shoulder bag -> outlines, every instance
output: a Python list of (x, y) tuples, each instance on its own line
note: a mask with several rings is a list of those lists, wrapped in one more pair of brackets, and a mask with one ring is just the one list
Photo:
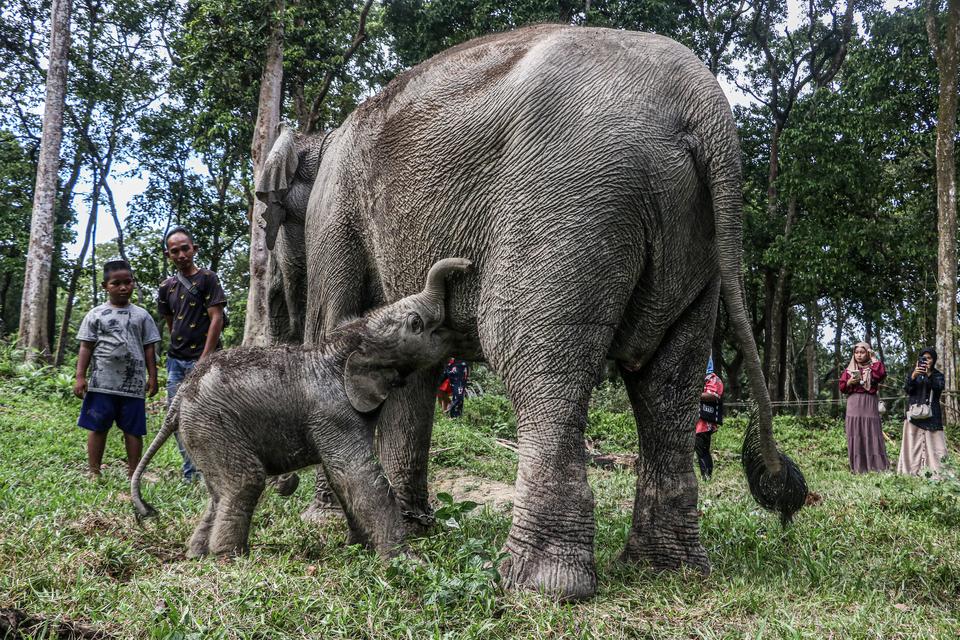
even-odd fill
[[(204, 300), (202, 298), (198, 288), (194, 285), (178, 271), (176, 277), (181, 286), (185, 288), (196, 300), (202, 304), (204, 304)], [(225, 330), (229, 325), (229, 319), (224, 307), (223, 314), (223, 327)]]
[(928, 403), (918, 403), (910, 404), (907, 411), (907, 419), (911, 421), (918, 420), (926, 420), (932, 417), (933, 413), (932, 411), (933, 389), (931, 388), (928, 400)]

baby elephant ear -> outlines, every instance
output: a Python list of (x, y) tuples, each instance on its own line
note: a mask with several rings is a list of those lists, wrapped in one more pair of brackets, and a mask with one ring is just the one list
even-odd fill
[(344, 371), (344, 388), (349, 401), (353, 408), (357, 411), (363, 413), (374, 411), (383, 403), (399, 377), (398, 371), (392, 368), (381, 368), (362, 362), (362, 357), (355, 351), (347, 359)]

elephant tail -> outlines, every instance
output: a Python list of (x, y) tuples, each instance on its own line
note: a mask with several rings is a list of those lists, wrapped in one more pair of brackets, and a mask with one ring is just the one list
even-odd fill
[(157, 513), (155, 508), (143, 500), (140, 489), (141, 478), (152, 458), (169, 437), (178, 429), (179, 424), (181, 395), (177, 395), (169, 407), (163, 426), (141, 459), (131, 478), (131, 499), (137, 514), (138, 519), (152, 516)]
[[(748, 318), (742, 272), (742, 189), (740, 148), (733, 119), (728, 116), (721, 128), (712, 130), (716, 144), (708, 144), (704, 156), (714, 210), (723, 297), (731, 323), (744, 354), (744, 361), (755, 406), (745, 437), (742, 452), (742, 461), (752, 495), (763, 508), (779, 512), (782, 523), (787, 524), (803, 505), (807, 494), (807, 486), (801, 470), (791, 459), (779, 451), (773, 435), (771, 401), (764, 378), (757, 348)], [(723, 110), (729, 113), (723, 94)]]

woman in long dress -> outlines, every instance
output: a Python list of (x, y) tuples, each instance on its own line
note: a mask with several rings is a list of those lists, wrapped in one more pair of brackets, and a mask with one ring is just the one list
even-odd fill
[(898, 473), (906, 475), (920, 475), (926, 468), (935, 476), (940, 472), (942, 459), (946, 456), (947, 450), (941, 410), (940, 397), (945, 385), (944, 374), (935, 368), (938, 353), (932, 348), (926, 348), (921, 353), (917, 365), (906, 378), (905, 389), (909, 397), (908, 404), (931, 404), (931, 416), (924, 420), (906, 418), (904, 425), (902, 445), (897, 468)]
[(873, 353), (868, 343), (861, 342), (856, 345), (848, 367), (843, 371), (839, 383), (840, 391), (848, 396), (846, 408), (845, 426), (850, 470), (856, 474), (874, 471), (885, 471), (890, 467), (885, 447), (879, 410), (878, 391), (879, 384), (886, 376), (885, 366)]

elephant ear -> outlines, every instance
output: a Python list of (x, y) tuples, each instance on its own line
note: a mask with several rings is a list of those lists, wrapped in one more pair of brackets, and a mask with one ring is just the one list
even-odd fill
[(259, 223), (265, 230), (267, 248), (273, 250), (280, 225), (286, 220), (286, 212), (282, 205), (284, 199), (294, 180), (299, 161), (295, 135), (292, 129), (284, 128), (268, 154), (256, 183), (255, 193), (257, 198), (267, 206)]
[(357, 411), (363, 413), (374, 411), (385, 401), (391, 389), (396, 383), (399, 377), (399, 372), (395, 369), (372, 366), (367, 362), (363, 362), (363, 356), (354, 351), (347, 359), (344, 370), (344, 388), (349, 401), (353, 408)]

